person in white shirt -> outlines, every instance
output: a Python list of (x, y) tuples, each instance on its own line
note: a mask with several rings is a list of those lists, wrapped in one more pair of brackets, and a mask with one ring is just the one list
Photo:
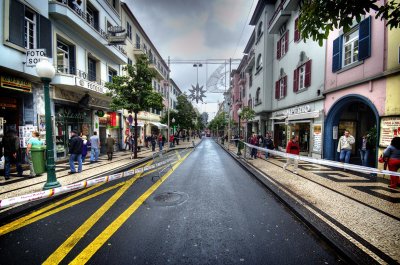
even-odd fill
[(337, 151), (338, 152), (340, 153), (340, 161), (342, 162), (349, 163), (351, 153), (352, 149), (352, 145), (355, 143), (355, 139), (350, 133), (348, 130), (345, 130), (344, 135), (340, 137), (338, 144)]

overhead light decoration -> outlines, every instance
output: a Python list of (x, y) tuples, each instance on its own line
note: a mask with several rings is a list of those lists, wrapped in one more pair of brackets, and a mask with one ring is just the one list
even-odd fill
[(193, 101), (196, 101), (197, 104), (199, 101), (204, 102), (203, 99), (203, 98), (207, 96), (205, 96), (206, 91), (205, 89), (203, 90), (204, 85), (200, 87), (198, 83), (197, 83), (196, 87), (192, 85), (192, 89), (189, 89), (190, 95), (187, 97)]

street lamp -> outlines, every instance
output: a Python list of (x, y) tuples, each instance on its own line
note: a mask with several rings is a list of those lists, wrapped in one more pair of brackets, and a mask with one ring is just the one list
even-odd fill
[(240, 134), (241, 136), (240, 131), (241, 121), (240, 121), (242, 110), (240, 107), (237, 112), (239, 120), (238, 133), (239, 140), (238, 141), (238, 150), (237, 154), (238, 156), (241, 155), (240, 146), (241, 145), (240, 140)]
[(203, 66), (201, 65), (203, 64), (199, 63), (197, 64), (193, 64), (193, 67), (196, 67), (197, 71), (197, 85), (198, 83), (198, 68)]
[(175, 124), (175, 120), (173, 117), (171, 121), (173, 125), (173, 133), (175, 133), (174, 122)]
[(44, 85), (45, 114), (46, 132), (46, 143), (47, 147), (46, 154), (47, 180), (43, 188), (45, 190), (62, 186), (57, 180), (55, 170), (54, 154), (53, 135), (53, 128), (51, 118), (50, 100), (49, 89), (49, 84), (54, 76), (55, 74), (55, 69), (52, 64), (48, 60), (48, 58), (42, 57), (40, 62), (36, 64), (36, 71), (38, 75), (41, 79)]

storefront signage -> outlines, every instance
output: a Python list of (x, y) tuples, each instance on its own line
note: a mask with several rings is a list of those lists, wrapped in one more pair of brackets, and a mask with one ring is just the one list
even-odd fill
[(278, 111), (273, 113), (273, 117), (285, 116), (292, 115), (296, 114), (307, 113), (311, 111), (311, 109), (310, 105), (305, 105), (303, 106), (297, 106), (293, 108), (287, 109), (282, 111)]
[(40, 62), (42, 57), (46, 57), (46, 54), (45, 49), (28, 49), (26, 53), (26, 66), (31, 67), (37, 66), (35, 65), (39, 62)]
[(121, 35), (115, 35), (117, 36), (108, 35), (107, 39), (109, 44), (110, 45), (125, 44), (126, 38), (127, 40), (127, 35), (125, 34)]
[(111, 33), (120, 33), (125, 32), (125, 29), (121, 26), (112, 26), (108, 27), (108, 32)]
[(1, 87), (17, 90), (25, 92), (31, 92), (32, 88), (32, 83), (23, 79), (15, 77), (7, 76), (1, 76), (1, 80), (0, 83)]
[(92, 82), (79, 77), (75, 77), (75, 83), (76, 85), (93, 91), (104, 94), (106, 93), (105, 91), (105, 87), (100, 85), (95, 82)]
[(17, 109), (17, 100), (15, 98), (1, 97), (0, 98), (0, 108), (13, 109)]
[(313, 152), (321, 152), (322, 140), (322, 125), (318, 124), (314, 124), (313, 127)]
[(391, 144), (391, 140), (395, 137), (400, 137), (400, 117), (384, 117), (381, 119), (380, 134), (380, 140), (379, 145), (382, 147), (386, 147)]
[(109, 112), (108, 114), (110, 117), (110, 123), (109, 123), (111, 127), (117, 126), (117, 119), (116, 112)]

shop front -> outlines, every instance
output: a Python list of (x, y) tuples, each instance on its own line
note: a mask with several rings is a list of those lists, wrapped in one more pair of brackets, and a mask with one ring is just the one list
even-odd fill
[(322, 102), (308, 105), (304, 105), (272, 113), (273, 128), (274, 144), (280, 150), (285, 151), (287, 144), (293, 136), (299, 136), (300, 155), (316, 157), (317, 158), (321, 158), (322, 152), (322, 123), (323, 119), (322, 114)]
[(118, 151), (122, 148), (122, 144), (123, 140), (122, 139), (121, 114), (117, 112), (105, 112), (101, 110), (98, 110), (93, 114), (98, 117), (98, 126), (99, 136), (101, 144), (100, 153), (106, 153), (106, 139), (109, 133), (114, 140), (115, 140), (114, 151)]

